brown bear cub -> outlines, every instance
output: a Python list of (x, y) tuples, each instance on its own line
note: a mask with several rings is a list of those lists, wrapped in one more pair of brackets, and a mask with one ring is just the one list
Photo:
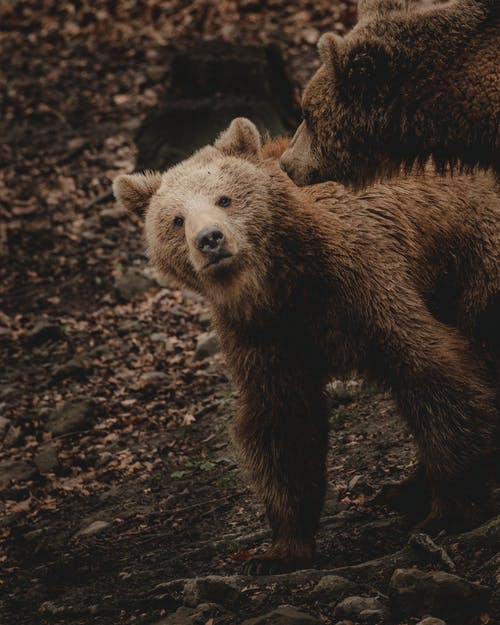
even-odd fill
[(296, 183), (302, 185), (325, 180), (335, 180), (358, 188), (399, 173), (402, 167), (409, 171), (415, 163), (422, 164), (431, 157), (438, 172), (491, 168), (500, 175), (500, 0), (458, 0), (425, 8), (408, 0), (359, 0), (359, 24), (344, 38), (330, 33), (323, 35), (318, 44), (322, 64), (305, 89), (302, 103), (304, 120), (297, 131), (290, 148), (283, 156), (282, 165)]
[(165, 173), (122, 175), (114, 183), (114, 193), (123, 206), (145, 212), (145, 233), (151, 261), (160, 273), (172, 275), (207, 297), (228, 364), (240, 396), (234, 431), (246, 465), (265, 504), (274, 541), (270, 550), (246, 563), (246, 572), (261, 573), (307, 565), (313, 557), (316, 532), (324, 498), (328, 427), (325, 386), (332, 375), (357, 370), (390, 389), (416, 440), (419, 464), (415, 480), (408, 487), (430, 494), (420, 511), (423, 527), (477, 519), (487, 510), (492, 472), (492, 441), (497, 415), (494, 391), (499, 342), (491, 339), (498, 322), (500, 282), (500, 203), (490, 174), (445, 179), (423, 174), (355, 194), (332, 182), (298, 189), (280, 169), (276, 156), (265, 157), (257, 129), (250, 121), (239, 118), (215, 142)]

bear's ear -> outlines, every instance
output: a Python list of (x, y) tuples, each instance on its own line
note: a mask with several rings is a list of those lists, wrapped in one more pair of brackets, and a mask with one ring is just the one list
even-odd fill
[(382, 40), (377, 39), (358, 44), (348, 51), (343, 66), (343, 81), (346, 92), (352, 99), (377, 99), (384, 98), (391, 81), (392, 65), (392, 53), (390, 49)]
[(159, 172), (146, 172), (142, 174), (121, 175), (116, 178), (113, 183), (113, 192), (117, 200), (124, 208), (135, 213), (142, 217), (146, 209), (151, 198), (160, 187), (162, 176)]
[(261, 137), (255, 125), (248, 119), (241, 117), (233, 120), (228, 128), (222, 132), (214, 144), (214, 147), (221, 151), (225, 155), (238, 157), (257, 162), (262, 161), (261, 142)]
[(317, 46), (318, 51), (321, 62), (326, 66), (330, 67), (335, 70), (339, 67), (340, 52), (343, 45), (343, 38), (333, 33), (329, 32), (323, 34), (318, 41)]

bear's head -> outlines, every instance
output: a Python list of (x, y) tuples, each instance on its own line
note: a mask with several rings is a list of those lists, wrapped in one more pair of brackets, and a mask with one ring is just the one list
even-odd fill
[(260, 134), (251, 121), (237, 117), (212, 145), (202, 148), (191, 157), (163, 173), (147, 173), (118, 176), (113, 185), (115, 197), (124, 207), (145, 216), (145, 237), (150, 260), (160, 275), (174, 276), (186, 285), (204, 294), (215, 304), (241, 303), (242, 298), (249, 302), (265, 292), (261, 287), (268, 266), (266, 252), (271, 220), (269, 174), (261, 165), (263, 160)]
[(322, 64), (306, 86), (302, 99), (303, 120), (296, 132), (288, 149), (281, 158), (281, 165), (295, 183), (301, 186), (327, 180), (333, 180), (359, 188), (379, 176), (392, 174), (397, 167), (391, 157), (391, 146), (378, 138), (390, 135), (393, 113), (390, 101), (389, 86), (393, 69), (391, 50), (378, 37), (370, 37), (365, 40), (342, 38), (332, 33), (325, 33), (317, 44)]

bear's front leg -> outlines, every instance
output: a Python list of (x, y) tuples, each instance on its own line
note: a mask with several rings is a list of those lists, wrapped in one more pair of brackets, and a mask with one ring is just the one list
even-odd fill
[(244, 390), (234, 432), (237, 442), (241, 449), (244, 462), (249, 471), (258, 493), (263, 498), (272, 533), (272, 546), (268, 551), (252, 558), (243, 567), (243, 573), (261, 575), (280, 572), (308, 566), (312, 562), (315, 546), (315, 537), (324, 500), (326, 477), (325, 469), (328, 439), (327, 412), (322, 390), (315, 384), (308, 388), (298, 388), (297, 383), (288, 385), (282, 381), (268, 380), (259, 385)]

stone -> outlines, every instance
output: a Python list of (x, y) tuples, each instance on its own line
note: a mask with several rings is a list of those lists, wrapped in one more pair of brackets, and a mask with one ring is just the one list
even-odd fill
[(357, 584), (343, 577), (334, 575), (327, 575), (321, 579), (311, 591), (311, 597), (318, 599), (322, 599), (329, 602), (335, 602), (339, 601), (348, 594), (351, 594), (359, 589)]
[(211, 326), (212, 316), (209, 310), (208, 310), (201, 312), (199, 315), (198, 320), (202, 328), (207, 329)]
[(335, 618), (346, 619), (350, 619), (367, 623), (380, 621), (386, 615), (387, 611), (377, 598), (371, 597), (352, 596), (346, 598), (337, 605), (334, 611)]
[(235, 584), (231, 583), (231, 579), (217, 576), (208, 576), (208, 577), (189, 579), (186, 583), (183, 590), (184, 601), (189, 607), (194, 607), (204, 602), (213, 602), (226, 607), (232, 607), (236, 603), (240, 596), (240, 592)]
[(124, 209), (116, 207), (117, 208), (106, 208), (101, 210), (99, 214), (99, 219), (100, 223), (103, 228), (115, 226), (127, 215), (127, 211)]
[(50, 341), (59, 341), (65, 339), (65, 333), (63, 327), (59, 324), (50, 322), (46, 320), (42, 320), (36, 324), (32, 330), (28, 333), (27, 340), (28, 345), (32, 347), (41, 345)]
[(9, 486), (11, 482), (24, 482), (33, 479), (36, 475), (36, 468), (30, 463), (20, 460), (13, 460), (0, 463), (0, 489), (3, 489)]
[(58, 450), (56, 444), (48, 443), (42, 447), (34, 457), (34, 462), (40, 474), (44, 475), (52, 472), (59, 466), (58, 455)]
[(142, 389), (158, 387), (164, 385), (168, 379), (168, 375), (163, 372), (159, 371), (150, 371), (142, 374), (139, 379), (139, 385)]
[(51, 416), (47, 425), (47, 429), (55, 436), (81, 431), (89, 427), (92, 423), (95, 412), (96, 404), (93, 399), (86, 397), (78, 397), (67, 401), (58, 409)]
[(352, 401), (359, 393), (362, 388), (362, 381), (352, 379), (347, 381), (339, 380), (333, 380), (327, 385), (326, 390), (331, 401), (344, 402)]
[(455, 625), (469, 622), (486, 610), (490, 592), (489, 588), (478, 584), (474, 584), (453, 574), (440, 571), (423, 572), (417, 569), (396, 569), (391, 578), (388, 591), (390, 602), (391, 612), (396, 618), (420, 617), (430, 614), (450, 621)]
[(11, 425), (4, 437), (3, 442), (3, 447), (12, 447), (17, 446), (21, 443), (23, 438), (21, 426), (17, 426)]
[(102, 520), (96, 520), (89, 525), (82, 529), (76, 534), (79, 536), (92, 536), (97, 534), (101, 532), (107, 528), (111, 525), (110, 523)]
[(447, 625), (446, 622), (441, 619), (430, 616), (429, 616), (418, 622), (416, 625)]
[(215, 332), (209, 332), (200, 335), (197, 340), (197, 344), (194, 356), (194, 360), (202, 360), (208, 357), (210, 357), (218, 353), (221, 348), (219, 339)]
[(241, 625), (321, 625), (319, 620), (312, 616), (302, 611), (290, 606), (283, 606), (259, 617), (245, 620)]
[(81, 379), (85, 377), (85, 368), (82, 362), (78, 358), (73, 358), (66, 362), (53, 368), (52, 375), (53, 380), (60, 380), (70, 378), (79, 378)]
[(139, 294), (144, 293), (153, 288), (158, 286), (157, 282), (143, 271), (137, 268), (133, 267), (127, 269), (115, 278), (115, 288), (120, 298), (127, 301)]

